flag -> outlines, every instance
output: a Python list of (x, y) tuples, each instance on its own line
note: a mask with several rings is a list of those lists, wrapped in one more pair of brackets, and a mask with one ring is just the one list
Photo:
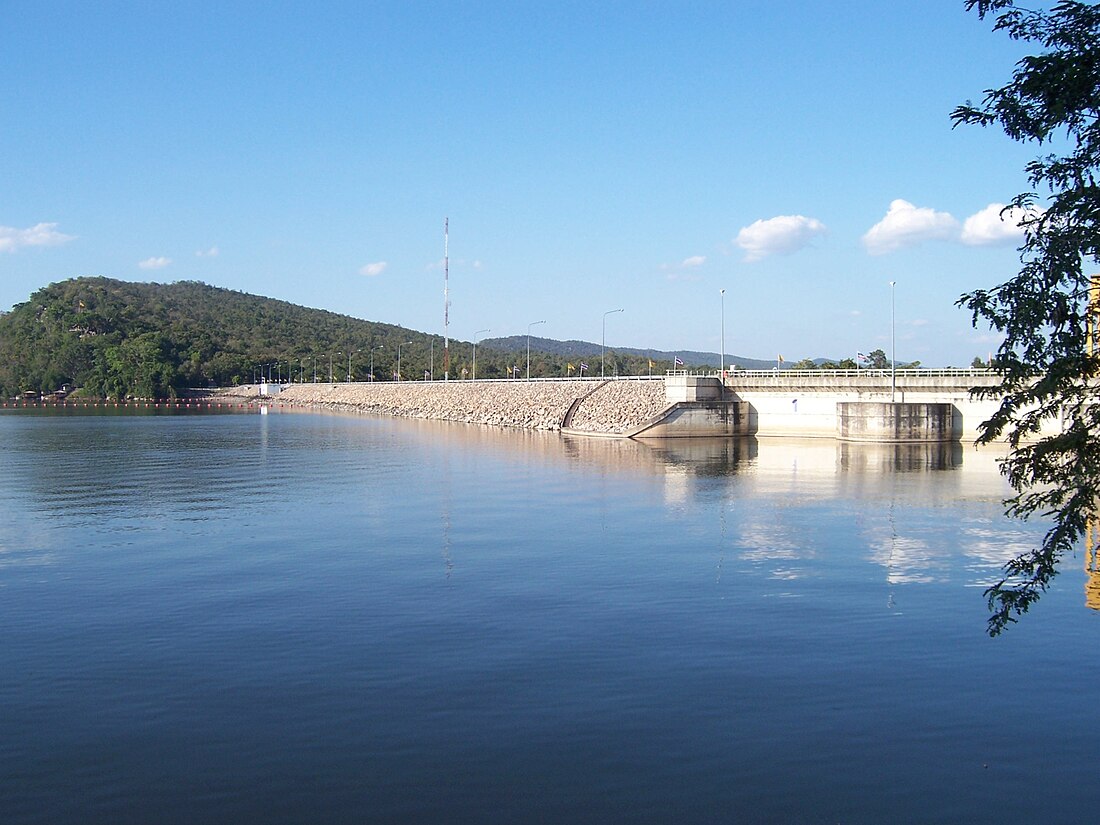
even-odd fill
[(675, 358), (674, 356), (674, 363), (676, 366), (680, 366), (684, 365), (684, 362), (680, 357), (676, 356)]
[(869, 357), (861, 352), (857, 352), (857, 360), (863, 362), (869, 362)]
[(589, 367), (587, 363), (581, 361), (580, 368), (582, 371), (587, 370)]
[(567, 371), (571, 372), (575, 370), (577, 368), (571, 363), (567, 363)]
[(779, 363), (783, 363), (785, 359), (783, 357), (780, 353), (778, 356), (778, 361)]
[(650, 369), (652, 369), (655, 365), (652, 359), (649, 359), (648, 364)]

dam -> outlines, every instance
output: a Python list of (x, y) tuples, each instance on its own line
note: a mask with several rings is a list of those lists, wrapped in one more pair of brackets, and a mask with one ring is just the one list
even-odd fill
[(661, 376), (352, 383), (301, 383), (267, 387), (245, 386), (222, 392), (251, 397), (276, 408), (302, 407), (532, 429), (555, 430), (583, 436), (644, 439), (751, 436), (763, 438), (824, 438), (850, 442), (901, 443), (973, 442), (980, 426), (997, 408), (1001, 399), (974, 397), (972, 388), (996, 388), (1000, 377), (989, 369), (860, 370), (687, 372), (673, 370)]

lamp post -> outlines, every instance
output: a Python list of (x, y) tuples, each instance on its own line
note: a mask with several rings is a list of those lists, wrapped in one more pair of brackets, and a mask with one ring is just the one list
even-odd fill
[(533, 326), (546, 323), (545, 319), (534, 322), (532, 322), (528, 325), (527, 342), (527, 380), (530, 381), (530, 339), (531, 329)]
[(475, 334), (473, 348), (472, 378), (472, 379), (476, 381), (476, 349), (478, 340), (478, 336), (482, 333), (486, 333), (491, 331), (491, 329), (487, 328), (486, 329), (478, 330)]
[(371, 348), (370, 359), (370, 381), (373, 382), (375, 381), (374, 365), (374, 351), (384, 348), (384, 345), (379, 345)]
[(397, 376), (397, 380), (401, 382), (401, 350), (404, 345), (412, 344), (412, 340), (404, 342), (398, 344)]
[(605, 374), (605, 352), (606, 330), (606, 318), (609, 314), (620, 313), (625, 311), (621, 308), (607, 311), (603, 313), (602, 322), (601, 349), (601, 378), (603, 378)]
[[(351, 366), (352, 356), (352, 352), (349, 347), (348, 357), (347, 380), (349, 384), (352, 380), (352, 371)], [(353, 352), (357, 353), (361, 353), (362, 349), (358, 349)]]
[(300, 360), (300, 378), (299, 383), (304, 383), (304, 365), (307, 359), (303, 357), (298, 360)]
[(725, 358), (724, 341), (724, 298), (725, 290), (723, 287), (720, 291), (721, 315), (720, 350), (720, 360), (719, 369), (720, 379), (724, 374), (724, 362)]
[(894, 403), (896, 391), (896, 369), (895, 328), (895, 281), (890, 281), (891, 293), (891, 402)]
[(317, 384), (317, 357), (315, 353), (310, 357), (312, 358), (313, 374), (313, 383)]

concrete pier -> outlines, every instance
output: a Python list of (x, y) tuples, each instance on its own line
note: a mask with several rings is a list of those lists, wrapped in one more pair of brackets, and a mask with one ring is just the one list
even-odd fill
[(893, 443), (951, 442), (953, 430), (952, 421), (953, 406), (949, 404), (870, 402), (837, 402), (837, 438), (846, 441)]

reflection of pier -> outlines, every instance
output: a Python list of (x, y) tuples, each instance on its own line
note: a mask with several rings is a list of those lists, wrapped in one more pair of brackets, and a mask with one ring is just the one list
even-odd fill
[(1090, 520), (1086, 529), (1085, 540), (1085, 570), (1086, 574), (1085, 591), (1085, 602), (1087, 607), (1096, 610), (1100, 610), (1100, 547), (1097, 546), (1100, 541), (1100, 531), (1097, 527), (1095, 520)]

